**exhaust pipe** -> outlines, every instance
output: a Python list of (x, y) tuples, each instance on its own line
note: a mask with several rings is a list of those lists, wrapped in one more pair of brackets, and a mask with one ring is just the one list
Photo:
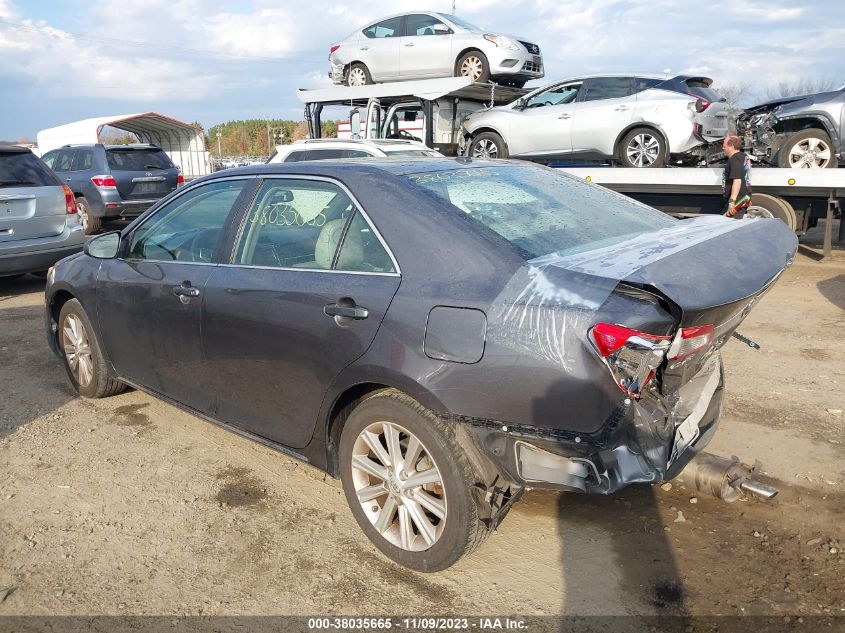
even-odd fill
[(677, 482), (691, 489), (714, 496), (727, 502), (731, 503), (742, 497), (744, 492), (750, 494), (762, 500), (768, 500), (773, 498), (778, 494), (778, 490), (772, 486), (755, 479), (751, 468), (741, 463), (738, 458), (727, 459), (705, 452), (701, 452), (693, 459), (676, 478)]

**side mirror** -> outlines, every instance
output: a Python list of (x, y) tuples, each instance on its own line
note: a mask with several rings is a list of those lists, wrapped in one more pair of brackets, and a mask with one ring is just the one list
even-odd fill
[(441, 23), (433, 24), (432, 28), (435, 34), (449, 34), (453, 32), (449, 27)]
[(516, 105), (516, 109), (523, 110), (527, 108), (527, 103), (528, 103), (526, 98), (521, 98), (517, 100)]
[(85, 254), (98, 259), (111, 259), (116, 257), (119, 251), (121, 235), (119, 231), (107, 233), (90, 239), (84, 244), (83, 250)]
[(353, 139), (361, 139), (361, 116), (360, 112), (357, 108), (350, 111), (350, 125), (351, 135)]

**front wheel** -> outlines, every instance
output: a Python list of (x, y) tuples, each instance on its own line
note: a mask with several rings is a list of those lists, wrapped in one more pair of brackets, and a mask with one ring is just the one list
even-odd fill
[(496, 159), (500, 159), (507, 158), (509, 154), (508, 148), (501, 136), (494, 132), (484, 132), (472, 138), (467, 151), (467, 155), (473, 158)]
[(806, 129), (791, 135), (786, 139), (778, 154), (778, 166), (784, 168), (836, 168), (838, 164), (831, 140), (828, 134), (822, 130), (816, 129)]
[(125, 388), (124, 384), (112, 378), (89, 319), (78, 300), (73, 299), (66, 302), (62, 308), (58, 321), (58, 341), (63, 354), (66, 370), (74, 387), (80, 395), (89, 398), (99, 398), (117, 394)]
[(665, 165), (668, 154), (668, 148), (662, 136), (650, 128), (634, 128), (621, 140), (619, 148), (619, 158), (623, 167), (648, 168), (661, 167)]
[(470, 491), (477, 478), (462, 449), (455, 439), (454, 429), (410, 398), (394, 390), (385, 390), (371, 395), (353, 410), (342, 431), (339, 449), (340, 474), (347, 501), (360, 527), (381, 552), (397, 563), (422, 572), (435, 572), (447, 568), (480, 545), (490, 532), (479, 519), (477, 506)]
[(485, 55), (478, 51), (469, 51), (460, 57), (456, 65), (456, 76), (469, 77), (475, 82), (485, 82), (489, 80), (490, 76), (489, 63)]

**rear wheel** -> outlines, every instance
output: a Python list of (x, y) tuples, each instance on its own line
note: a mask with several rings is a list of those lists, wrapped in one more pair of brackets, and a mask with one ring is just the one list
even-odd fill
[(650, 128), (635, 128), (625, 135), (620, 144), (618, 153), (621, 164), (625, 167), (648, 168), (665, 166), (668, 154), (668, 148), (662, 136)]
[(489, 63), (485, 55), (479, 51), (467, 51), (458, 61), (456, 67), (456, 76), (470, 77), (473, 82), (486, 82), (490, 79)]
[(507, 158), (509, 154), (507, 146), (501, 136), (494, 132), (484, 132), (472, 138), (467, 151), (467, 155), (473, 158), (487, 158), (500, 159)]
[(385, 390), (371, 395), (353, 410), (342, 431), (339, 449), (340, 474), (346, 498), (359, 525), (372, 542), (388, 557), (398, 563), (419, 571), (432, 572), (447, 568), (480, 545), (490, 532), (479, 519), (477, 506), (470, 491), (477, 478), (462, 449), (455, 440), (454, 429), (410, 398), (394, 390)]
[(92, 215), (90, 206), (86, 198), (82, 197), (78, 197), (76, 200), (79, 218), (86, 235), (92, 235), (100, 232), (102, 225), (102, 218), (98, 217)]
[(784, 168), (835, 168), (839, 165), (836, 157), (830, 137), (825, 131), (818, 129), (807, 129), (793, 134), (787, 138), (778, 153), (778, 166)]
[(751, 217), (776, 218), (781, 220), (794, 231), (797, 227), (797, 217), (794, 210), (790, 204), (783, 199), (767, 194), (753, 193), (751, 203), (745, 212), (745, 217)]
[(347, 79), (347, 86), (357, 86), (368, 85), (373, 83), (370, 73), (365, 65), (360, 63), (354, 63), (350, 68)]
[(80, 395), (90, 398), (99, 398), (117, 394), (125, 388), (124, 384), (112, 378), (89, 319), (78, 300), (72, 299), (65, 303), (60, 313), (58, 323), (58, 342), (63, 354), (69, 378)]

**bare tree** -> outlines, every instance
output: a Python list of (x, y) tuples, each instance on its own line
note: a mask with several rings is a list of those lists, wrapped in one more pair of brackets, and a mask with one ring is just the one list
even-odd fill
[(790, 81), (779, 81), (774, 88), (769, 88), (766, 95), (771, 99), (812, 94), (832, 91), (842, 86), (844, 82), (831, 77), (815, 78), (802, 77), (801, 79)]
[(754, 99), (754, 89), (752, 84), (747, 82), (737, 82), (722, 84), (714, 87), (725, 99), (730, 108), (735, 111), (739, 111), (744, 106), (749, 105)]

